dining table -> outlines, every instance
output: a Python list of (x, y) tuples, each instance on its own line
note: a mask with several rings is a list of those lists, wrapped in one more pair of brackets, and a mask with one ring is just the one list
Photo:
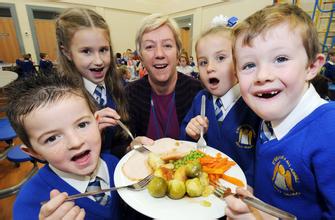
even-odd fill
[(5, 86), (11, 82), (18, 78), (18, 74), (14, 72), (10, 71), (8, 71), (0, 70), (0, 88), (4, 87)]

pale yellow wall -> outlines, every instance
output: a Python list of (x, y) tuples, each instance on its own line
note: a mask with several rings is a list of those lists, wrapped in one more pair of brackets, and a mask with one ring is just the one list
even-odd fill
[(22, 36), (24, 49), (26, 53), (32, 53), (32, 58), (35, 62), (37, 60), (36, 53), (33, 42), (32, 33), (28, 19), (27, 20), (28, 16), (26, 7), (27, 5), (34, 6), (40, 6), (52, 8), (86, 7), (94, 10), (103, 16), (106, 20), (109, 25), (111, 31), (111, 35), (113, 47), (114, 52), (124, 52), (128, 48), (135, 49), (135, 37), (137, 28), (142, 18), (148, 15), (148, 13), (139, 13), (100, 7), (96, 7), (81, 5), (76, 5), (57, 3), (52, 3), (45, 1), (37, 1), (15, 0), (0, 0), (0, 4), (1, 3), (15, 4), (16, 12), (21, 32), (20, 35)]
[(172, 14), (169, 15), (172, 17), (179, 17), (193, 14), (193, 30), (192, 37), (193, 35), (192, 44), (193, 44), (192, 49), (192, 54), (195, 58), (195, 51), (194, 49), (196, 41), (199, 36), (204, 30), (208, 28), (213, 17), (221, 14), (228, 17), (232, 16), (236, 16), (240, 20), (242, 20), (253, 13), (262, 8), (273, 3), (273, 0), (259, 0), (255, 1), (245, 0), (238, 0), (234, 1), (228, 1), (216, 4), (208, 5), (210, 6), (205, 6), (194, 9)]
[(125, 11), (121, 11), (110, 9), (105, 9), (104, 17), (108, 23), (110, 27), (111, 31), (111, 35), (114, 53), (119, 52), (122, 54), (126, 49), (130, 49), (135, 50), (135, 40), (136, 32), (142, 19), (149, 14), (135, 13)]
[[(167, 13), (172, 17), (178, 17), (188, 15), (193, 15), (193, 38), (192, 55), (195, 56), (194, 47), (195, 41), (199, 35), (208, 25), (214, 16), (221, 14), (228, 16), (236, 16), (240, 19), (243, 19), (257, 10), (272, 3), (272, 0), (259, 0), (255, 1), (245, 0), (236, 0), (226, 1), (208, 0), (209, 6), (202, 6), (206, 3), (204, 0), (191, 3), (193, 1), (182, 1), (164, 0), (161, 5), (157, 5), (157, 1), (151, 4), (152, 7), (147, 7), (147, 12), (143, 9), (138, 12), (134, 12), (140, 8), (134, 6), (135, 3), (129, 5), (129, 10), (124, 10), (125, 6), (119, 9), (112, 9), (111, 1), (106, 1), (106, 7), (101, 6), (104, 1), (98, 1), (97, 6), (92, 6), (94, 1), (83, 0), (75, 2), (81, 2), (85, 5), (66, 3), (71, 1), (61, 0), (57, 1), (35, 0), (0, 0), (0, 3), (6, 3), (15, 4), (17, 14), (25, 51), (31, 53), (34, 61), (36, 58), (36, 54), (31, 33), (30, 25), (28, 20), (26, 5), (61, 8), (76, 7), (88, 7), (96, 11), (105, 18), (110, 27), (113, 47), (115, 52), (123, 52), (128, 48), (135, 49), (135, 35), (140, 22), (147, 14), (159, 12)], [(140, 0), (143, 2), (150, 3), (149, 1)], [(167, 7), (163, 5), (174, 4)], [(189, 5), (190, 10), (185, 10)], [(157, 11), (153, 8), (157, 6)], [(184, 10), (176, 13), (174, 12)]]

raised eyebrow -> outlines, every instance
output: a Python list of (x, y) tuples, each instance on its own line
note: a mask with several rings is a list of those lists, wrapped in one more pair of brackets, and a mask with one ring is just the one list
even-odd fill
[(197, 59), (198, 61), (201, 60), (207, 60), (207, 57), (198, 57)]
[[(56, 129), (53, 129), (55, 130), (51, 130), (41, 134), (41, 135), (38, 136), (37, 140), (40, 141), (46, 137), (44, 136), (49, 136), (58, 132), (60, 130)], [(77, 124), (83, 121), (84, 120), (88, 120), (92, 118), (90, 117), (94, 117), (90, 115), (86, 115), (84, 116), (83, 116), (74, 121), (74, 124)]]
[(45, 138), (50, 136), (56, 133), (57, 133), (58, 130), (56, 128), (55, 130), (51, 130), (41, 134), (41, 135), (38, 136), (37, 141), (40, 142), (44, 142), (44, 140)]
[(88, 50), (89, 51), (93, 50), (89, 47), (80, 47), (82, 48), (78, 48), (80, 49), (78, 50), (82, 52)]
[(168, 43), (166, 42), (170, 43), (173, 43), (175, 41), (172, 39), (163, 39), (162, 42), (164, 43)]
[(89, 115), (85, 115), (81, 117), (74, 121), (74, 124), (77, 124), (83, 121), (84, 120), (88, 120), (92, 118), (94, 116)]
[(224, 49), (220, 50), (219, 50), (214, 53), (217, 55), (219, 55), (223, 53), (223, 54), (227, 56), (228, 53), (229, 55), (229, 51)]
[(105, 50), (109, 50), (109, 46), (102, 46), (102, 48), (101, 46), (99, 50), (104, 49)]
[(235, 59), (238, 60), (243, 60), (243, 62), (250, 62), (250, 61), (254, 62), (255, 56), (252, 54), (246, 54), (248, 55), (236, 56), (235, 55)]
[(141, 43), (143, 44), (150, 43), (154, 43), (152, 44), (156, 43), (152, 40), (145, 40)]

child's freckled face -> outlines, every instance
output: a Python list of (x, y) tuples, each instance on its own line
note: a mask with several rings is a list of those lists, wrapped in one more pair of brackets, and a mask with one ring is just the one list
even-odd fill
[(208, 91), (212, 94), (219, 97), (225, 95), (237, 82), (235, 75), (232, 53), (232, 43), (230, 38), (226, 37), (222, 34), (218, 33), (219, 34), (211, 34), (204, 37), (199, 41), (196, 49), (197, 51), (197, 59), (198, 67), (200, 74), (200, 78), (203, 83)]
[(32, 155), (40, 159), (43, 159), (56, 168), (64, 172), (80, 175), (90, 175), (96, 168), (101, 148), (101, 138), (97, 123), (85, 99), (76, 95), (70, 95), (61, 99), (38, 108), (29, 114), (25, 119), (25, 128), (28, 132), (29, 138), (33, 148), (31, 151)]
[(302, 39), (298, 30), (292, 30), (286, 23), (282, 23), (269, 30), (264, 34), (256, 36), (252, 41), (250, 46), (242, 45), (244, 34), (238, 36), (235, 47), (236, 53), (236, 67), (242, 96), (248, 105), (262, 118), (266, 120), (277, 121), (283, 120), (294, 108), (298, 103), (308, 87), (308, 81), (315, 76), (307, 65), (308, 59), (306, 51), (303, 45)]

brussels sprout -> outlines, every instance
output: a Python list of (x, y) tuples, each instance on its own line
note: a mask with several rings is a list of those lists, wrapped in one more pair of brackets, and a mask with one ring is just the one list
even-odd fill
[(198, 197), (202, 195), (203, 190), (203, 186), (202, 186), (200, 181), (199, 178), (194, 178), (186, 181), (185, 186), (186, 184), (186, 188), (187, 194), (191, 197)]
[(214, 187), (210, 185), (206, 185), (208, 186), (205, 186), (203, 191), (202, 194), (203, 197), (207, 197), (208, 196), (214, 192)]
[(186, 166), (186, 173), (187, 177), (194, 178), (194, 177), (198, 177), (200, 175), (201, 171), (201, 163), (200, 165), (199, 161), (196, 160), (194, 161), (189, 162)]
[(160, 166), (164, 164), (164, 161), (158, 156), (160, 155), (155, 154), (151, 152), (150, 152), (148, 156), (148, 163), (153, 170), (155, 170), (160, 167)]
[(177, 179), (182, 181), (185, 182), (187, 178), (186, 173), (186, 167), (184, 166), (179, 167), (175, 172), (174, 175), (174, 179)]
[(168, 196), (172, 199), (181, 199), (185, 195), (186, 191), (184, 182), (180, 180), (175, 179), (168, 181)]
[(168, 187), (166, 182), (163, 178), (155, 176), (152, 179), (147, 186), (148, 192), (149, 192), (151, 196), (158, 198), (163, 197), (166, 195), (167, 189)]

